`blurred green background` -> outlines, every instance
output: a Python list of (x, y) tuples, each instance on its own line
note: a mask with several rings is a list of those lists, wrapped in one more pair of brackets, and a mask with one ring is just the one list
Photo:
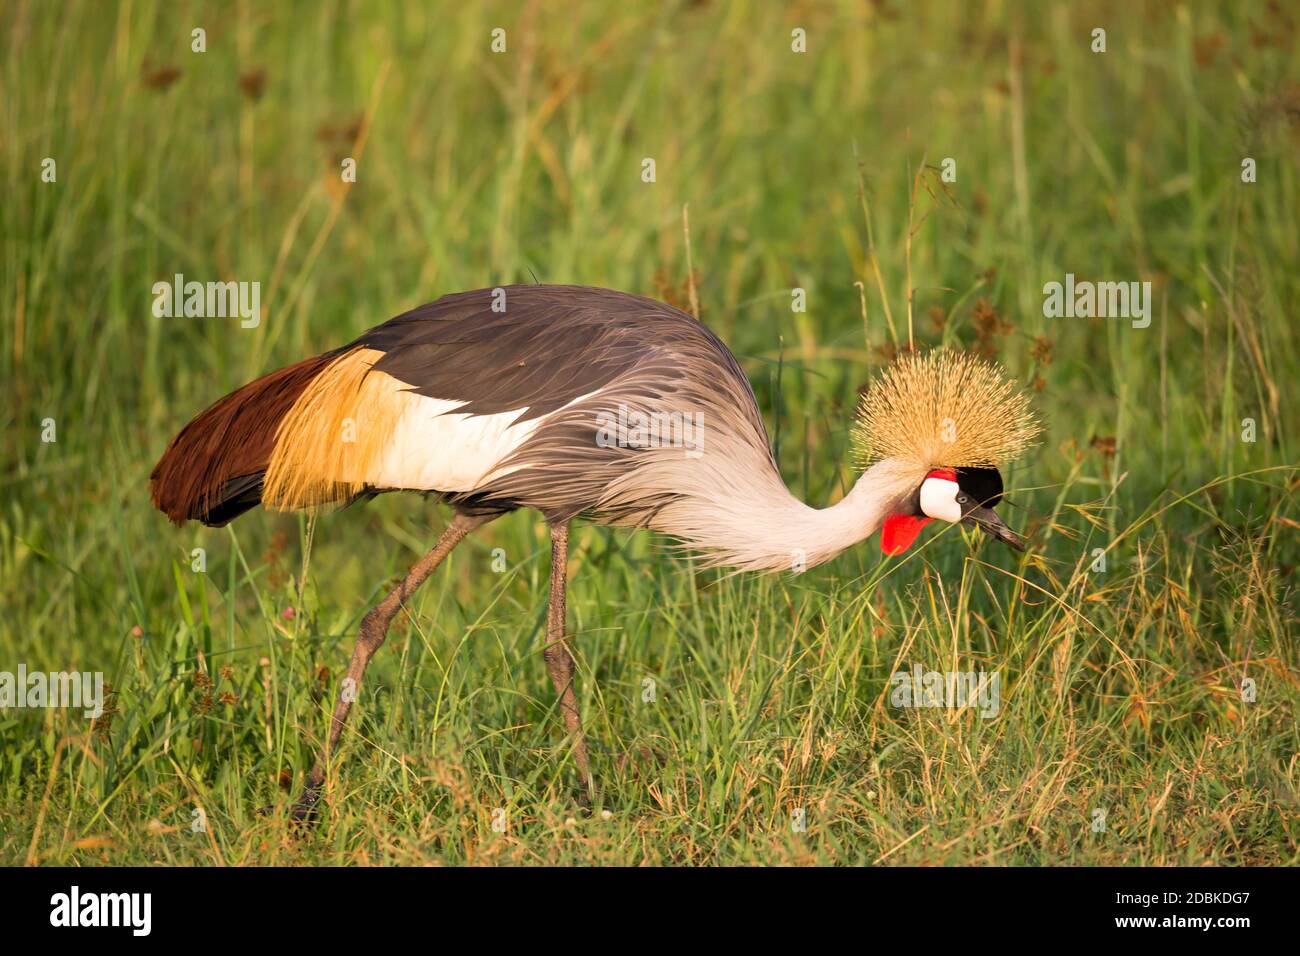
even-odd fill
[[(671, 4), (10, 2), (3, 5), (0, 401), (0, 668), (105, 670), (117, 711), (91, 728), (68, 711), (0, 712), (0, 860), (37, 862), (1294, 862), (1296, 852), (1295, 429), (1300, 242), (1300, 13), (1283, 3), (697, 2)], [(578, 808), (539, 652), (549, 548), (535, 515), (514, 515), (485, 529), (431, 582), (372, 667), (376, 702), (354, 721), (325, 827), (304, 842), (258, 806), (283, 803), (305, 766), (364, 607), (432, 541), (446, 516), (414, 496), (392, 496), (318, 520), (256, 512), (226, 529), (174, 528), (148, 506), (147, 473), (171, 437), (195, 412), (254, 376), (340, 344), (393, 315), (451, 291), (530, 281), (592, 284), (692, 303), (750, 373), (791, 489), (819, 507), (836, 499), (854, 478), (845, 447), (858, 392), (901, 345), (956, 344), (998, 359), (1033, 390), (1046, 441), (1013, 474), (1011, 523), (1031, 533), (1036, 550), (1022, 562), (947, 535), (913, 560), (885, 568), (874, 540), (802, 578), (722, 579), (670, 559), (650, 536), (585, 528), (576, 533), (570, 603), (587, 723), (610, 754), (596, 762), (609, 815)], [(884, 707), (888, 674), (914, 659), (936, 669), (999, 669), (1006, 699), (1000, 719)], [(1043, 318), (1043, 285), (1068, 273), (1096, 281), (1151, 281), (1154, 321)], [(264, 321), (154, 317), (152, 284), (173, 277), (260, 282)], [(624, 766), (612, 753), (651, 747), (662, 760)], [(500, 805), (517, 821), (505, 835), (488, 825)], [(1094, 547), (1108, 549), (1106, 574), (1089, 571)], [(1110, 807), (1106, 832), (1089, 829), (1095, 807)], [(189, 821), (202, 805), (210, 827), (196, 838)], [(640, 700), (647, 675), (661, 688), (655, 705)], [(807, 289), (807, 312), (790, 310), (793, 287)], [(808, 832), (791, 829), (794, 808), (808, 809)], [(194, 547), (207, 550), (206, 573), (190, 570)], [(1258, 682), (1258, 701), (1242, 703), (1245, 676)], [(504, 549), (509, 571), (492, 573), (492, 549)]]

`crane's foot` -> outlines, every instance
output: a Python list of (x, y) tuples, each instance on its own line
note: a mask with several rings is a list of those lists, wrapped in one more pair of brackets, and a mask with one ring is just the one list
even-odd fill
[[(596, 752), (607, 758), (613, 758), (615, 772), (619, 774), (630, 773), (632, 780), (642, 776), (643, 771), (647, 773), (667, 765), (667, 759), (662, 751), (641, 744), (622, 751), (611, 751), (598, 747)], [(572, 795), (577, 806), (585, 810), (589, 810), (601, 801), (602, 791), (594, 776), (588, 772)], [(589, 768), (589, 760), (584, 746), (579, 770)]]

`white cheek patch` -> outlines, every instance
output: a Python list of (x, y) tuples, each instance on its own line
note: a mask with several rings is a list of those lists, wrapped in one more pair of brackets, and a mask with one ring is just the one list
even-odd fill
[(924, 514), (930, 517), (956, 523), (962, 521), (962, 510), (956, 499), (961, 490), (956, 482), (939, 478), (927, 478), (923, 483), (920, 490), (920, 507)]

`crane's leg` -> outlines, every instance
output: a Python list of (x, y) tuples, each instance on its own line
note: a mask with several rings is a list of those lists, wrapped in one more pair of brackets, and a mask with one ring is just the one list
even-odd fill
[(590, 771), (588, 753), (574, 686), (575, 662), (565, 640), (566, 600), (566, 572), (568, 541), (568, 522), (551, 525), (552, 559), (546, 642), (544, 656), (552, 680), (559, 698), (559, 704), (567, 730), (572, 739), (574, 758), (590, 799), (595, 797), (594, 781)]
[(411, 568), (402, 582), (363, 618), (349, 667), (332, 717), (330, 729), (324, 749), (307, 778), (306, 785), (293, 810), (293, 819), (301, 821), (311, 816), (318, 801), (331, 756), (337, 746), (352, 703), (358, 697), (362, 678), (369, 661), (385, 640), (389, 626), (407, 600), (439, 565), (442, 561), (471, 531), (492, 519), (495, 515), (466, 515), (457, 513), (432, 549)]

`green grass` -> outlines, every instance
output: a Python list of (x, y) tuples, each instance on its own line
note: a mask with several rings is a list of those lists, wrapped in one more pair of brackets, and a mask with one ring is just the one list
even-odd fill
[[(0, 710), (0, 863), (38, 863), (1293, 864), (1300, 832), (1295, 599), (1300, 281), (1300, 52), (1295, 15), (1262, 3), (1176, 4), (720, 3), (573, 13), (538, 4), (14, 2), (3, 5), (0, 401), (0, 670), (103, 670), (115, 691), (112, 717), (94, 725), (68, 710)], [(905, 561), (884, 563), (874, 539), (802, 577), (725, 577), (670, 558), (655, 538), (580, 525), (573, 535), (569, 623), (602, 798), (583, 809), (540, 653), (549, 550), (537, 515), (512, 514), (467, 541), (421, 592), (372, 665), (316, 830), (295, 838), (283, 812), (312, 758), (363, 610), (435, 539), (447, 516), (431, 502), (397, 494), (317, 520), (256, 511), (226, 529), (173, 528), (148, 504), (147, 473), (169, 439), (198, 409), (257, 374), (347, 341), (362, 329), (446, 292), (523, 281), (578, 282), (688, 300), (685, 204), (701, 317), (730, 344), (751, 376), (791, 489), (818, 506), (837, 499), (854, 476), (845, 451), (858, 390), (909, 331), (919, 343), (983, 348), (1033, 387), (1047, 438), (1011, 475), (1010, 523), (1033, 536), (1026, 558), (949, 529)], [(1000, 715), (889, 707), (889, 675), (916, 663), (932, 670), (997, 670), (1003, 683)], [(151, 285), (179, 271), (194, 279), (260, 280), (266, 321), (154, 318)], [(1043, 285), (1064, 277), (1153, 282), (1154, 322), (1043, 318)], [(614, 751), (654, 748), (664, 763), (618, 768)], [(339, 183), (342, 157), (359, 158), (356, 186)], [(808, 312), (790, 311), (791, 287), (808, 289)], [(505, 55), (488, 51), (494, 26), (508, 29)], [(207, 28), (207, 53), (189, 52), (193, 27)], [(808, 30), (808, 53), (790, 52), (792, 28)], [(1258, 182), (1240, 182), (1244, 156), (1257, 160)], [(1089, 572), (1094, 548), (1108, 549), (1105, 574)], [(260, 100), (238, 79), (264, 70)], [(657, 160), (657, 182), (640, 181), (642, 158)], [(43, 158), (57, 160), (57, 183), (40, 181)], [(1089, 50), (1096, 26), (1107, 29), (1107, 53)], [(946, 157), (957, 160), (957, 182), (938, 178)], [(1256, 681), (1257, 700), (1242, 701), (1240, 677)]]

